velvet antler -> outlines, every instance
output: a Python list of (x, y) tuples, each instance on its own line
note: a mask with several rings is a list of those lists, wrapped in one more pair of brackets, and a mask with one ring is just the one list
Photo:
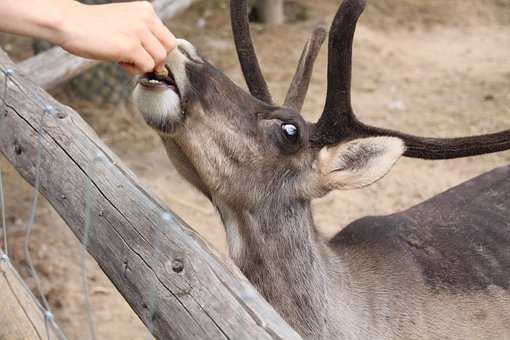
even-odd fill
[(510, 149), (510, 129), (498, 133), (449, 139), (421, 137), (390, 130), (365, 125), (356, 118), (351, 105), (351, 86), (352, 52), (353, 40), (357, 22), (366, 5), (366, 0), (344, 0), (336, 15), (329, 34), (328, 69), (328, 85), (326, 102), (324, 110), (319, 120), (316, 124), (311, 138), (312, 144), (318, 147), (336, 144), (344, 140), (368, 136), (392, 136), (400, 138), (405, 142), (407, 149), (404, 155), (408, 157), (427, 159), (447, 159), (486, 154)]

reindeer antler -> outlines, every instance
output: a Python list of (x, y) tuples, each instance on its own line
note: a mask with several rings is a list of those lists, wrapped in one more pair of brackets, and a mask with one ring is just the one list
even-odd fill
[(355, 117), (351, 105), (351, 94), (352, 47), (356, 24), (366, 5), (366, 0), (346, 0), (341, 5), (333, 21), (329, 35), (328, 58), (328, 73), (327, 94), (325, 107), (321, 116), (316, 125), (316, 135), (321, 143), (328, 144), (334, 144), (338, 142), (337, 137), (350, 134), (350, 127), (352, 127), (355, 121)]
[(497, 133), (459, 138), (445, 139), (420, 137), (399, 132), (365, 125), (356, 118), (351, 106), (351, 89), (352, 47), (356, 24), (366, 5), (366, 0), (345, 0), (341, 5), (333, 22), (329, 37), (328, 83), (327, 98), (323, 113), (315, 126), (312, 136), (312, 144), (319, 147), (335, 144), (343, 140), (366, 136), (392, 136), (400, 138), (405, 142), (407, 149), (404, 155), (408, 157), (427, 159), (450, 159), (491, 153), (510, 149), (510, 129)]
[(321, 47), (327, 35), (326, 29), (321, 25), (320, 25), (314, 29), (304, 48), (294, 77), (289, 88), (285, 101), (284, 106), (291, 108), (301, 113), (302, 108), (309, 86), (312, 74), (314, 64), (319, 53)]
[[(243, 73), (245, 79), (251, 94), (255, 97), (267, 103), (272, 104), (272, 98), (266, 82), (263, 76), (253, 43), (250, 32), (247, 0), (232, 0), (230, 5), (232, 29), (237, 52)], [(324, 27), (318, 26), (312, 33), (304, 48), (299, 64), (285, 100), (285, 106), (300, 112), (309, 86), (314, 64), (322, 44), (326, 36), (326, 31)]]
[(232, 0), (230, 5), (232, 29), (237, 52), (243, 73), (251, 94), (255, 97), (267, 103), (272, 104), (272, 99), (267, 84), (262, 74), (251, 36), (249, 26), (248, 7), (247, 0)]

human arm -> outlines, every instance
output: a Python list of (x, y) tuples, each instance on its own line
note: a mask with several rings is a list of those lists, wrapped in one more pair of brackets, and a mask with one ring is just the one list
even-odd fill
[(146, 1), (98, 5), (87, 5), (71, 0), (0, 0), (0, 31), (44, 39), (62, 47), (69, 52), (87, 58), (119, 62), (131, 73), (137, 73), (148, 72), (161, 67), (167, 55), (175, 46), (175, 37), (163, 24), (156, 14), (151, 4)]

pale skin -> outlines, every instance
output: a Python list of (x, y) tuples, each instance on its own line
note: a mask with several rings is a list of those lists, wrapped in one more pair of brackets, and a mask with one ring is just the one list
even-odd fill
[(174, 36), (157, 16), (152, 5), (145, 1), (99, 5), (85, 5), (73, 0), (1, 0), (0, 5), (0, 31), (47, 40), (63, 48), (72, 54), (91, 59), (118, 62), (130, 73), (137, 74), (159, 70), (164, 67), (165, 57), (176, 47), (176, 40)]

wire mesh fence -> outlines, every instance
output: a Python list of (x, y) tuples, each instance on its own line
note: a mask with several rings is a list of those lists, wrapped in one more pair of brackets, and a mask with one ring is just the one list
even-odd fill
[[(41, 101), (41, 98), (27, 96), (26, 98), (31, 101), (39, 108), (41, 112), (37, 135), (37, 148), (36, 171), (35, 184), (33, 190), (33, 196), (28, 221), (25, 227), (24, 250), (24, 255), (28, 264), (30, 275), (34, 280), (36, 284), (36, 293), (38, 299), (34, 298), (40, 308), (45, 320), (46, 338), (51, 339), (49, 328), (52, 327), (55, 332), (57, 330), (62, 339), (66, 339), (65, 335), (61, 332), (54, 319), (51, 308), (41, 288), (41, 281), (34, 265), (30, 249), (30, 243), (32, 231), (36, 216), (39, 199), (39, 192), (41, 169), (41, 160), (43, 156), (44, 158), (41, 138), (44, 131), (45, 120), (55, 114), (54, 108)], [(2, 69), (4, 87), (2, 99), (4, 114), (7, 114), (9, 109), (9, 93), (12, 87), (16, 87), (20, 92), (25, 92), (21, 84), (18, 83), (13, 76), (15, 71), (11, 69)], [(9, 261), (8, 227), (6, 223), (5, 200), (4, 190), (0, 190), (0, 195), (2, 211), (2, 228), (4, 243), (4, 261)], [(18, 276), (21, 284), (29, 290), (24, 281)], [(82, 272), (85, 271), (82, 260)]]
[[(40, 111), (40, 117), (37, 129), (37, 148), (35, 164), (35, 178), (28, 220), (24, 229), (23, 252), (28, 265), (30, 275), (35, 283), (35, 293), (32, 292), (20, 275), (16, 271), (16, 278), (19, 282), (30, 295), (38, 307), (44, 320), (45, 334), (45, 339), (51, 339), (53, 334), (57, 335), (58, 339), (67, 339), (55, 319), (50, 305), (43, 291), (40, 277), (35, 267), (31, 252), (31, 237), (37, 214), (39, 199), (42, 160), (45, 156), (42, 138), (45, 133), (46, 121), (57, 118), (57, 111), (37, 95), (30, 95), (19, 81), (14, 77), (15, 73), (13, 69), (0, 67), (2, 78), (0, 83), (4, 85), (0, 92), (1, 98), (3, 115), (0, 115), (0, 126), (2, 122), (2, 116), (6, 117), (10, 110), (15, 110), (10, 106), (9, 99), (10, 92), (14, 89), (26, 94), (25, 98), (33, 103)], [(84, 205), (85, 217), (84, 234), (81, 240), (80, 263), (80, 277), (84, 298), (84, 313), (88, 322), (89, 338), (93, 340), (97, 339), (97, 334), (87, 275), (86, 259), (91, 227), (91, 192), (93, 184), (88, 176), (86, 181), (83, 185), (85, 189)], [(6, 200), (3, 183), (2, 169), (0, 167), (0, 218), (3, 246), (0, 250), (0, 262), (9, 263), (9, 247), (15, 246), (10, 244), (8, 239), (9, 231), (6, 216)], [(88, 173), (93, 174), (96, 170), (97, 163), (111, 162), (109, 158), (102, 154), (90, 155)], [(153, 319), (156, 298), (155, 292), (150, 294), (150, 302), (148, 307), (150, 316), (149, 320)], [(154, 257), (157, 258), (159, 252), (157, 238), (155, 237)], [(172, 217), (168, 214), (164, 214), (161, 219), (168, 222)], [(152, 339), (151, 332), (154, 328), (149, 324), (149, 331), (148, 338)]]
[[(14, 88), (26, 94), (25, 98), (31, 102), (40, 109), (40, 118), (37, 130), (37, 145), (35, 179), (29, 216), (25, 229), (23, 248), (24, 256), (28, 265), (30, 275), (34, 280), (36, 297), (16, 271), (16, 277), (19, 282), (30, 294), (44, 318), (46, 339), (50, 339), (53, 332), (61, 339), (67, 339), (55, 321), (51, 307), (41, 287), (41, 279), (35, 267), (30, 249), (31, 237), (37, 214), (39, 199), (41, 168), (41, 162), (44, 156), (42, 140), (47, 120), (56, 118), (57, 113), (55, 109), (36, 94), (30, 95), (14, 77), (15, 73), (13, 69), (1, 67), (0, 70), (2, 75), (0, 93), (4, 118), (10, 109), (9, 100), (10, 91)], [(90, 296), (90, 291), (87, 278), (87, 270), (86, 261), (87, 249), (91, 227), (91, 192), (94, 185), (88, 176), (84, 184), (85, 190), (85, 202), (84, 207), (85, 211), (84, 234), (81, 241), (80, 258), (80, 278), (84, 296), (85, 313), (88, 324), (89, 338), (93, 340), (97, 339), (96, 328)], [(119, 67), (115, 65), (111, 66), (106, 65), (74, 81), (75, 86), (80, 89), (85, 88), (87, 93), (94, 93), (90, 89), (92, 81), (106, 92), (101, 94), (112, 100), (112, 88), (119, 88), (121, 93), (120, 98), (125, 99), (132, 86), (124, 86), (128, 82), (124, 73), (119, 71)], [(0, 218), (3, 246), (4, 250), (0, 248), (0, 261), (9, 263), (8, 227), (6, 218), (5, 203), (5, 194), (3, 188), (2, 168), (0, 168)], [(165, 10), (170, 13), (190, 5), (185, 1), (159, 1), (154, 4), (160, 10)], [(94, 173), (97, 163), (111, 162), (108, 158), (101, 154), (91, 155), (88, 169), (88, 173)], [(150, 294), (149, 311), (149, 320), (153, 320), (153, 315), (155, 311), (156, 296), (155, 291)], [(107, 3), (111, 0), (85, 0), (86, 3)], [(156, 246), (154, 256), (158, 253), (158, 238), (155, 236)], [(170, 216), (166, 214), (162, 218), (166, 221)], [(149, 324), (149, 332), (153, 331), (153, 327)], [(97, 76), (107, 74), (106, 78)], [(0, 124), (2, 124), (2, 115), (0, 115)], [(152, 338), (151, 332), (147, 338)]]

